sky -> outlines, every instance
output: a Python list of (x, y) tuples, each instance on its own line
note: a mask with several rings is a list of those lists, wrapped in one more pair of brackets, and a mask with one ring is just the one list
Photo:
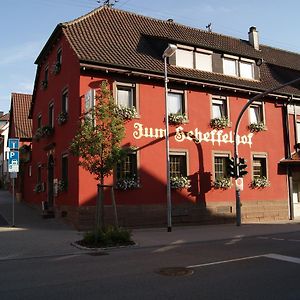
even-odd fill
[[(296, 0), (205, 0), (186, 0), (182, 1), (176, 0), (120, 0), (115, 4), (115, 8), (133, 12), (155, 18), (165, 20), (172, 18), (175, 22), (200, 29), (206, 30), (206, 26), (210, 23), (213, 32), (244, 39), (248, 39), (248, 31), (251, 26), (255, 26), (259, 32), (260, 43), (277, 48), (300, 53), (300, 40), (299, 36), (300, 20), (299, 16), (300, 6), (300, 1)], [(91, 0), (0, 0), (0, 111), (8, 112), (10, 108), (11, 92), (32, 94), (36, 69), (35, 60), (57, 24), (75, 19), (100, 6), (103, 1)]]

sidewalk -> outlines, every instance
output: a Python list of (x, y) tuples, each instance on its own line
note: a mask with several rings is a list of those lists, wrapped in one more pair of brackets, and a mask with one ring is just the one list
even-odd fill
[[(20, 258), (62, 255), (81, 253), (87, 250), (80, 250), (70, 244), (81, 239), (82, 233), (78, 232), (58, 219), (42, 219), (40, 212), (23, 203), (15, 203), (15, 227), (11, 227), (12, 221), (12, 197), (9, 192), (0, 190), (0, 214), (8, 221), (9, 225), (4, 225), (0, 222), (0, 260)], [(133, 240), (137, 243), (137, 247), (157, 247), (170, 246), (178, 244), (217, 240), (229, 240), (240, 239), (252, 236), (261, 236), (273, 234), (300, 231), (300, 220), (296, 221), (290, 221), (265, 224), (242, 224), (239, 228), (234, 224), (204, 225), (179, 227), (173, 227), (171, 232), (167, 232), (166, 228), (137, 229), (132, 230), (133, 236)]]
[(12, 223), (12, 195), (7, 191), (0, 190), (0, 214), (7, 220), (9, 225), (5, 226), (0, 226), (0, 260), (12, 258), (29, 257), (35, 257), (55, 255), (61, 255), (70, 253), (79, 252), (79, 250), (70, 245), (73, 242), (81, 239), (81, 234), (69, 226), (57, 219), (43, 219), (40, 212), (24, 203), (19, 203), (15, 202), (15, 227), (11, 227)]

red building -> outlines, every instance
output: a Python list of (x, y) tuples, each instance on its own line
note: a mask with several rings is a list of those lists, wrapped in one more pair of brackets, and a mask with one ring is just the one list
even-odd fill
[[(167, 221), (166, 202), (166, 186), (165, 109), (164, 64), (162, 56), (169, 43), (177, 46), (176, 52), (168, 61), (168, 94), (170, 130), (170, 162), (172, 190), (172, 218), (174, 223), (200, 223), (232, 221), (235, 217), (235, 190), (233, 180), (228, 178), (227, 158), (233, 156), (233, 131), (238, 114), (250, 98), (264, 91), (300, 77), (300, 54), (260, 45), (256, 28), (251, 26), (247, 41), (181, 25), (170, 20), (164, 21), (106, 7), (102, 7), (73, 21), (60, 24), (56, 27), (37, 59), (37, 70), (30, 116), (33, 121), (32, 176), (34, 183), (25, 199), (38, 204), (45, 200), (57, 216), (67, 216), (78, 228), (91, 225), (95, 210), (97, 184), (92, 175), (78, 166), (78, 158), (69, 154), (69, 145), (76, 132), (81, 115), (93, 106), (96, 92), (103, 80), (107, 80), (118, 106), (136, 115), (126, 123), (126, 137), (123, 142), (124, 147), (132, 147), (132, 152), (105, 183), (115, 186), (120, 223), (129, 226), (163, 224)], [(298, 216), (298, 189), (300, 177), (297, 172), (298, 156), (294, 147), (298, 141), (298, 103), (300, 91), (297, 85), (287, 86), (252, 104), (242, 120), (239, 130), (239, 155), (247, 160), (248, 173), (244, 178), (244, 189), (242, 193), (242, 222), (264, 221), (294, 218)], [(108, 196), (106, 201), (107, 217), (111, 217), (111, 202)]]
[[(28, 195), (31, 194), (32, 179), (31, 175), (32, 167), (30, 163), (31, 157), (32, 127), (32, 120), (28, 118), (30, 108), (32, 99), (32, 95), (28, 94), (18, 93), (12, 93), (11, 98), (10, 114), (9, 118), (10, 118), (8, 138), (18, 138), (20, 142), (19, 144), (20, 162), (19, 170), (16, 182), (15, 190), (17, 194), (18, 200), (22, 198), (24, 194)], [(26, 176), (26, 185), (24, 182)]]

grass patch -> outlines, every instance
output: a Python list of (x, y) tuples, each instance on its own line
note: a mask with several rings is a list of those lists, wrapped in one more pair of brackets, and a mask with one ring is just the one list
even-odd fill
[(131, 231), (125, 228), (109, 226), (104, 230), (98, 229), (87, 232), (84, 234), (83, 239), (77, 242), (79, 245), (84, 246), (90, 248), (98, 248), (109, 247), (124, 246), (133, 245), (134, 243), (131, 238)]

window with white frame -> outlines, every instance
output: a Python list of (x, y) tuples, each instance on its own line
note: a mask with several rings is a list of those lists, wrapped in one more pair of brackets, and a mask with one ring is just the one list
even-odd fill
[(258, 104), (254, 104), (250, 105), (249, 109), (250, 123), (251, 124), (257, 124), (264, 123), (263, 111), (263, 107), (261, 103), (256, 103)]
[(67, 113), (68, 113), (68, 90), (64, 90), (62, 94), (62, 112)]
[(213, 119), (218, 118), (228, 118), (227, 97), (216, 96), (212, 96), (212, 117)]
[(48, 113), (48, 125), (53, 128), (54, 126), (54, 104), (52, 103), (49, 104)]
[(215, 153), (214, 156), (214, 179), (217, 180), (228, 177), (227, 170), (227, 165), (228, 161), (229, 153)]
[(242, 78), (249, 79), (254, 79), (254, 60), (247, 59), (245, 58), (241, 58), (234, 56), (228, 55), (224, 55), (223, 60), (223, 72), (225, 75), (234, 76), (238, 76)]
[(267, 158), (265, 154), (253, 154), (252, 161), (252, 173), (253, 179), (265, 177), (267, 177)]
[(185, 108), (184, 92), (177, 92), (169, 91), (168, 94), (168, 110), (169, 114), (184, 114), (185, 112)]
[(133, 153), (128, 153), (125, 157), (121, 162), (117, 164), (117, 180), (122, 179), (138, 178), (137, 171), (138, 167), (137, 166), (137, 153), (135, 152), (131, 152)]
[(254, 77), (254, 62), (249, 60), (241, 60), (239, 63), (239, 65), (240, 77), (248, 79), (253, 79)]
[(95, 91), (92, 89), (89, 89), (85, 95), (85, 119), (88, 120), (86, 119), (92, 120), (92, 111), (95, 105)]
[(210, 51), (203, 51), (199, 50), (195, 52), (195, 68), (198, 70), (206, 71), (208, 72), (212, 72), (212, 52)]
[(116, 102), (118, 106), (129, 108), (135, 107), (136, 109), (136, 86), (135, 84), (127, 83), (117, 83), (116, 86)]
[(297, 139), (297, 143), (300, 143), (300, 121), (297, 121), (296, 124)]
[(187, 154), (184, 152), (170, 152), (170, 157), (169, 155), (170, 163), (170, 177), (186, 177), (187, 175)]
[(176, 65), (179, 67), (192, 68), (190, 69), (194, 68), (194, 53), (192, 50), (182, 49), (178, 48), (176, 51)]
[(224, 57), (223, 60), (223, 72), (225, 75), (234, 76), (238, 76), (237, 67), (237, 59), (228, 57)]

